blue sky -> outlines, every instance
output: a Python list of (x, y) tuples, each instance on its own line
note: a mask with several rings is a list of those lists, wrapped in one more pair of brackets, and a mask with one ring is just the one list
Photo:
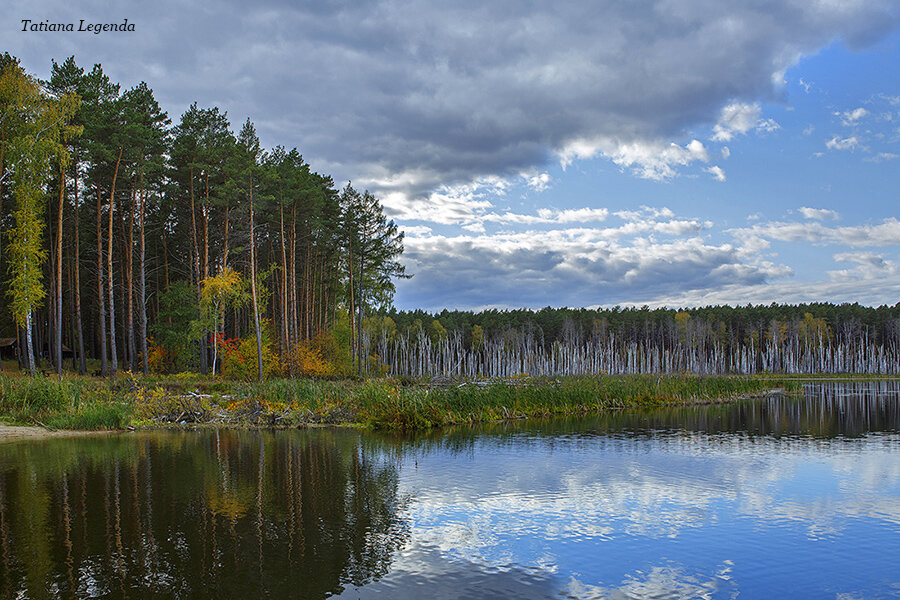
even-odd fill
[[(413, 279), (399, 282), (395, 305), (410, 309), (623, 305), (677, 306), (818, 301), (894, 304), (900, 300), (898, 193), (900, 178), (900, 3), (893, 1), (749, 1), (736, 6), (704, 0), (660, 0), (619, 4), (569, 1), (537, 6), (512, 1), (431, 3), (422, 1), (310, 2), (265, 1), (249, 9), (236, 2), (128, 4), (42, 2), (37, 5), (15, 0), (2, 8), (5, 46), (31, 71), (45, 76), (51, 60), (74, 55), (83, 66), (97, 62), (126, 87), (146, 79), (174, 120), (192, 101), (226, 110), (234, 124), (252, 118), (266, 146), (297, 146), (313, 168), (374, 192), (406, 233), (405, 263)], [(134, 22), (135, 32), (94, 34), (20, 31), (22, 20)]]

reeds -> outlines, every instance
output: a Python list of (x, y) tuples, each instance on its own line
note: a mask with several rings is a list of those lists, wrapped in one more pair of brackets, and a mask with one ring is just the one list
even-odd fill
[(0, 414), (16, 422), (44, 424), (57, 429), (115, 429), (131, 424), (150, 426), (161, 423), (248, 424), (258, 426), (294, 426), (311, 423), (354, 424), (378, 429), (417, 430), (455, 424), (479, 423), (535, 417), (589, 415), (617, 409), (721, 401), (759, 393), (775, 387), (799, 387), (796, 381), (744, 376), (649, 375), (608, 375), (588, 377), (519, 377), (491, 380), (402, 380), (390, 378), (361, 381), (332, 381), (301, 379), (277, 379), (261, 383), (218, 384), (214, 390), (186, 389), (180, 383), (169, 388), (159, 380), (130, 377), (124, 380), (106, 381), (73, 378), (9, 377), (0, 374)]
[(375, 428), (410, 430), (453, 424), (485, 422), (536, 417), (597, 414), (605, 410), (729, 400), (739, 396), (758, 394), (773, 387), (772, 382), (754, 378), (727, 376), (661, 376), (633, 375), (617, 376), (539, 378), (525, 378), (429, 387), (425, 386), (403, 387), (389, 380), (368, 383), (356, 396), (360, 421)]
[(0, 414), (17, 423), (38, 424), (57, 429), (81, 429), (85, 430), (118, 429), (126, 426), (131, 414), (131, 403), (123, 399), (118, 390), (106, 383), (77, 377), (66, 377), (62, 378), (38, 376), (32, 377), (11, 377), (0, 374)]

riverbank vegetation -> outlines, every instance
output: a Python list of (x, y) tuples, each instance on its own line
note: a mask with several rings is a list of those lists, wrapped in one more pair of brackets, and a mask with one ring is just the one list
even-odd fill
[(724, 401), (763, 393), (774, 388), (798, 391), (801, 382), (788, 378), (720, 376), (617, 376), (534, 378), (525, 377), (491, 380), (445, 380), (418, 381), (394, 378), (359, 380), (274, 379), (264, 383), (213, 381), (199, 376), (166, 378), (128, 376), (113, 380), (67, 376), (63, 378), (0, 375), (0, 413), (16, 424), (34, 424), (61, 429), (113, 429), (204, 424), (240, 426), (287, 427), (322, 424), (356, 425), (380, 429), (414, 430), (452, 424), (477, 423), (534, 417), (596, 414), (615, 409)]

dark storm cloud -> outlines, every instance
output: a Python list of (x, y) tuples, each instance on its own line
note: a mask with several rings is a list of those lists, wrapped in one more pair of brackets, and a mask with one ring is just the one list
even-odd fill
[[(509, 175), (540, 164), (576, 145), (583, 152), (626, 153), (622, 164), (628, 165), (628, 144), (681, 138), (689, 127), (713, 122), (723, 106), (734, 99), (771, 99), (779, 93), (772, 77), (806, 54), (838, 38), (860, 46), (871, 42), (897, 25), (897, 2), (761, 1), (731, 3), (709, 0), (665, 0), (621, 3), (561, 2), (525, 5), (514, 1), (436, 3), (411, 1), (329, 2), (153, 2), (125, 5), (102, 2), (43, 2), (38, 5), (16, 0), (0, 10), (7, 28), (4, 45), (33, 71), (46, 74), (49, 60), (74, 54), (82, 65), (100, 61), (114, 78), (129, 86), (146, 79), (175, 119), (193, 101), (226, 109), (235, 122), (251, 116), (266, 144), (297, 145), (314, 167), (334, 174), (338, 180), (351, 177), (387, 187), (389, 179), (406, 172), (401, 191), (408, 197), (425, 195), (440, 184), (466, 183), (483, 174)], [(69, 21), (119, 22), (126, 17), (137, 26), (134, 34), (33, 33), (17, 31), (21, 19)]]

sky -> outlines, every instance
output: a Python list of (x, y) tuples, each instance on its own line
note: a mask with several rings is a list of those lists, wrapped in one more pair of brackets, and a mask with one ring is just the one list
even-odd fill
[[(900, 0), (749, 0), (737, 3), (708, 0), (560, 1), (292, 0), (148, 2), (7, 0), (0, 7), (1, 45), (35, 75), (48, 77), (51, 61), (73, 56), (85, 68), (97, 63), (126, 88), (145, 80), (175, 122), (191, 103), (225, 109), (235, 129), (250, 117), (266, 147), (297, 147), (315, 170), (372, 192), (405, 233), (403, 262), (412, 278), (398, 282), (394, 305), (405, 310), (622, 306), (692, 306), (826, 301), (894, 305), (900, 297)], [(86, 23), (130, 23), (135, 31), (77, 32), (81, 19)], [(74, 24), (75, 31), (30, 31), (23, 21)]]

